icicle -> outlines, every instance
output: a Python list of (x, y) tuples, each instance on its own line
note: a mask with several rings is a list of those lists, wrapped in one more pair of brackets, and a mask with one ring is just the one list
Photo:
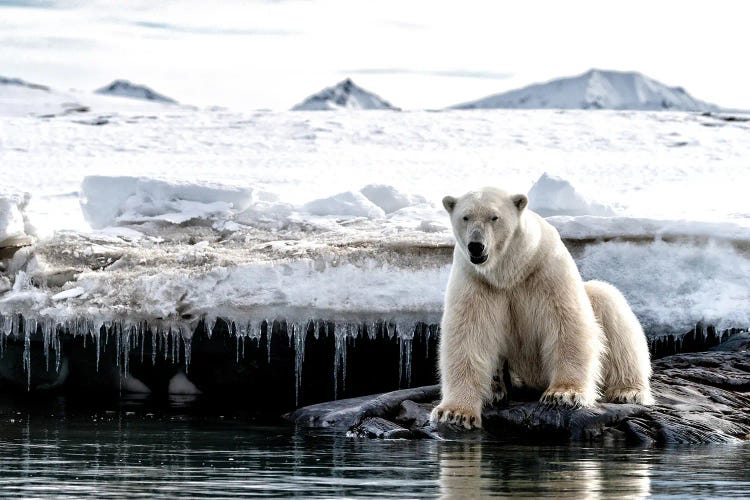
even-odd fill
[(384, 327), (384, 331), (385, 337), (386, 335), (388, 339), (392, 339), (393, 337), (396, 333), (396, 329), (395, 324), (393, 326), (392, 324), (388, 322), (384, 322), (383, 327)]
[(303, 327), (298, 324), (293, 324), (293, 330), (295, 353), (295, 406), (299, 406), (299, 398), (302, 381), (302, 374), (304, 359), (305, 343), (307, 332), (307, 327)]
[(185, 356), (185, 371), (186, 375), (187, 375), (189, 371), (189, 367), (191, 360), (191, 343), (192, 339), (190, 338), (186, 338), (188, 339), (183, 339), (184, 344)]
[(24, 327), (24, 351), (23, 356), (24, 368), (26, 372), (27, 376), (27, 391), (30, 391), (31, 373), (30, 344), (30, 336), (31, 338), (30, 323), (28, 319)]
[(138, 339), (140, 346), (140, 360), (142, 366), (144, 359), (144, 354), (145, 332), (146, 326), (145, 322), (138, 322)]
[(94, 335), (94, 338), (96, 350), (96, 370), (98, 374), (100, 358), (101, 330), (100, 328), (95, 328), (92, 331), (92, 335)]
[(152, 366), (154, 366), (156, 362), (157, 351), (158, 331), (158, 327), (155, 325), (151, 325), (150, 329), (151, 337), (151, 350), (152, 348), (151, 356)]
[(108, 344), (109, 339), (111, 330), (111, 322), (107, 321), (105, 321), (101, 324), (104, 326), (104, 334), (105, 332), (103, 347), (103, 352), (106, 352), (106, 348)]
[(170, 327), (169, 331), (166, 329), (162, 330), (163, 349), (164, 355), (164, 360), (167, 361), (168, 359), (168, 346), (169, 334), (171, 333), (171, 329)]
[(406, 387), (411, 387), (412, 351), (412, 344), (415, 328), (415, 326), (409, 327), (406, 324), (400, 323), (396, 327), (399, 338), (400, 349), (399, 370), (399, 385), (401, 385), (401, 381), (405, 379)]
[(61, 364), (62, 356), (62, 336), (65, 331), (61, 331), (59, 327), (55, 325), (51, 326), (51, 332), (53, 336), (53, 347), (55, 351), (55, 367), (56, 373), (59, 373)]
[(179, 358), (180, 356), (180, 340), (179, 329), (173, 331), (170, 327), (169, 334), (171, 338), (172, 342), (172, 364), (176, 364), (180, 362)]
[(241, 335), (238, 333), (235, 334), (236, 346), (236, 364), (239, 364), (240, 350)]
[(118, 329), (118, 324), (114, 323), (112, 326), (112, 330), (115, 336), (116, 360), (116, 364), (119, 368), (120, 364), (120, 358), (121, 350), (120, 345), (121, 337), (120, 333)]
[(338, 378), (340, 358), (339, 352), (340, 346), (338, 339), (339, 335), (338, 331), (340, 327), (336, 323), (334, 326), (334, 368), (333, 372), (334, 382), (334, 400), (338, 399)]
[(349, 333), (350, 325), (341, 325), (337, 323), (333, 325), (334, 343), (335, 347), (334, 358), (334, 399), (337, 399), (338, 395), (338, 376), (340, 370), (342, 373), (342, 390), (346, 391), (346, 371), (347, 349), (347, 336)]
[(173, 342), (174, 342), (174, 346), (173, 363), (179, 364), (180, 360), (180, 343), (182, 339), (182, 328), (177, 326), (177, 332), (174, 337)]
[(45, 361), (45, 370), (49, 372), (49, 351), (51, 339), (50, 338), (50, 321), (46, 319), (43, 329), (43, 346)]
[(247, 328), (248, 336), (252, 339), (258, 340), (260, 337), (260, 325), (257, 329), (252, 322), (253, 321), (248, 321), (247, 326)]
[(373, 321), (367, 325), (368, 336), (370, 340), (375, 340), (377, 331), (377, 323)]
[(271, 354), (272, 332), (272, 323), (265, 319), (266, 325), (267, 347), (267, 361), (270, 366), (271, 360)]
[(123, 333), (122, 326), (120, 332), (123, 337), (122, 342), (122, 351), (123, 359), (124, 375), (127, 379), (129, 372), (129, 357), (131, 341), (131, 337), (133, 332), (133, 326), (126, 326)]

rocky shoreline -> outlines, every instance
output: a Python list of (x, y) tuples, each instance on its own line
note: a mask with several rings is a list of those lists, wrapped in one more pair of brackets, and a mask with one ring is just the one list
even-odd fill
[(511, 393), (509, 401), (483, 411), (483, 431), (463, 432), (450, 425), (435, 426), (429, 423), (429, 414), (440, 398), (439, 386), (429, 386), (319, 404), (301, 408), (284, 416), (287, 420), (304, 427), (329, 427), (355, 437), (395, 439), (404, 438), (454, 439), (482, 433), (519, 442), (582, 442), (594, 444), (628, 444), (644, 446), (710, 443), (733, 443), (750, 439), (750, 353), (746, 350), (749, 343), (739, 343), (737, 352), (716, 351), (674, 355), (653, 361), (652, 389), (657, 403), (652, 406), (602, 403), (592, 408), (580, 409), (554, 408), (538, 404), (534, 394)]

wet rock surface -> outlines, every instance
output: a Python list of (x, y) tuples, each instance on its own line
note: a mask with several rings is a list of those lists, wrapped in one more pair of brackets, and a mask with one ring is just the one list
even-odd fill
[[(652, 385), (657, 404), (647, 407), (638, 405), (602, 403), (592, 408), (578, 409), (546, 407), (537, 403), (534, 394), (511, 393), (510, 401), (495, 407), (486, 408), (483, 414), (483, 432), (514, 441), (529, 442), (549, 441), (611, 444), (660, 445), (708, 443), (729, 443), (750, 439), (750, 351), (726, 352), (715, 351), (675, 355), (654, 361)], [(467, 434), (450, 425), (435, 427), (429, 423), (429, 414), (440, 398), (439, 386), (427, 386), (376, 395), (318, 404), (296, 410), (285, 417), (289, 420), (303, 426), (338, 428), (350, 436), (373, 438), (456, 438)]]

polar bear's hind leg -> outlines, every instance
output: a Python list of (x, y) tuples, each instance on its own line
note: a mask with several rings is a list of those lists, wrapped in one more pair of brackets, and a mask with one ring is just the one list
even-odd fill
[(647, 342), (641, 326), (624, 297), (613, 285), (599, 281), (587, 281), (585, 287), (596, 316), (601, 325), (606, 337), (607, 347), (603, 362), (604, 384), (604, 401), (619, 403), (654, 404), (650, 386), (651, 366)]

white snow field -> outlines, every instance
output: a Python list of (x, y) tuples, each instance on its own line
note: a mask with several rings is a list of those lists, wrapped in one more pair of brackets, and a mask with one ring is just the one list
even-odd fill
[(702, 319), (722, 327), (750, 327), (750, 211), (747, 192), (750, 175), (750, 124), (745, 117), (668, 112), (526, 110), (418, 112), (350, 111), (318, 113), (205, 110), (104, 96), (83, 96), (88, 110), (68, 114), (61, 105), (49, 107), (50, 92), (25, 88), (25, 99), (0, 97), (0, 190), (1, 229), (11, 235), (19, 232), (18, 206), (7, 201), (31, 194), (24, 210), (39, 240), (3, 262), (0, 307), (7, 333), (18, 329), (14, 313), (52, 328), (60, 322), (85, 333), (110, 320), (132, 326), (144, 320), (180, 329), (188, 338), (198, 319), (220, 317), (233, 321), (242, 335), (257, 335), (262, 320), (282, 318), (299, 328), (313, 318), (336, 321), (345, 335), (349, 324), (383, 320), (394, 323), (399, 334), (408, 337), (415, 321), (437, 322), (449, 271), (453, 238), (440, 199), (488, 184), (531, 194), (533, 203), (560, 231), (587, 279), (604, 279), (621, 288), (649, 332), (683, 331)]

